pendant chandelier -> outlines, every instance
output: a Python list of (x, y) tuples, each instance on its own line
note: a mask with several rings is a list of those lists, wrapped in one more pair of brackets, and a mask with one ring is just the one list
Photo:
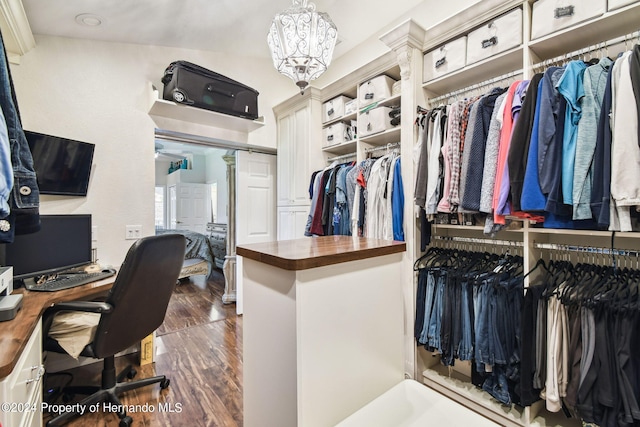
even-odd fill
[(303, 93), (309, 82), (319, 77), (329, 67), (337, 38), (337, 31), (336, 27), (327, 14), (315, 11), (315, 5), (304, 0), (293, 0), (293, 5), (276, 15), (272, 22), (267, 39), (271, 52), (275, 68), (280, 72), (293, 80)]

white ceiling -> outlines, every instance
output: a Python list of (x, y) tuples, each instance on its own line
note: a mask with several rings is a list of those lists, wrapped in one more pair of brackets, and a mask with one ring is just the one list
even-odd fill
[[(151, 45), (211, 51), (263, 58), (270, 58), (266, 38), (273, 15), (291, 6), (291, 0), (77, 0), (22, 0), (23, 5), (31, 31), (35, 35), (47, 35), (127, 43)], [(334, 60), (369, 38), (380, 33), (381, 29), (425, 0), (315, 0), (316, 10), (327, 13), (337, 26), (339, 43), (334, 52)], [(163, 141), (164, 147), (160, 151), (170, 153), (201, 151), (201, 148)], [(79, 25), (77, 15), (89, 14), (98, 16), (102, 22), (97, 26)]]
[[(290, 0), (84, 0), (22, 0), (32, 32), (36, 34), (50, 35), (129, 43), (176, 47), (223, 52), (255, 57), (269, 57), (266, 37), (273, 15), (291, 5)], [(340, 42), (335, 51), (334, 58), (341, 55), (378, 32), (395, 19), (422, 2), (424, 0), (316, 0), (317, 11), (327, 12), (337, 26)], [(94, 27), (79, 25), (76, 21), (76, 16), (81, 14), (95, 14), (102, 18), (102, 24)]]

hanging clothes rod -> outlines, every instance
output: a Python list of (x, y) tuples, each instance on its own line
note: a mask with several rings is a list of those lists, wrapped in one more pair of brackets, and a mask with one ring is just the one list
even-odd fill
[(637, 31), (593, 45), (550, 59), (542, 61), (532, 66), (532, 70), (541, 69), (545, 69), (555, 64), (563, 64), (575, 59), (583, 58), (584, 56), (600, 50), (605, 50), (610, 46), (631, 41), (637, 38), (640, 42), (640, 31)]
[(389, 143), (385, 145), (376, 147), (369, 148), (365, 149), (365, 153), (369, 153), (379, 151), (385, 150), (389, 150), (400, 147), (401, 142), (396, 142), (394, 143)]
[(470, 86), (447, 93), (443, 95), (432, 98), (429, 101), (431, 105), (433, 105), (441, 101), (447, 100), (450, 98), (476, 90), (482, 88), (493, 85), (499, 82), (510, 79), (523, 74), (523, 70), (516, 70), (511, 72)]
[(617, 249), (597, 247), (584, 246), (549, 243), (535, 243), (533, 247), (540, 249), (569, 252), (579, 252), (583, 253), (607, 255), (639, 257), (640, 255), (640, 251), (621, 249)]
[(437, 235), (432, 237), (432, 239), (447, 241), (457, 242), (478, 244), (487, 245), (508, 246), (513, 247), (524, 247), (524, 242), (505, 240), (485, 239), (479, 238), (475, 238), (456, 236), (443, 236)]
[(329, 158), (327, 158), (327, 162), (332, 163), (330, 162), (337, 161), (338, 161), (357, 157), (357, 153), (355, 152), (351, 153), (350, 153), (342, 155)]

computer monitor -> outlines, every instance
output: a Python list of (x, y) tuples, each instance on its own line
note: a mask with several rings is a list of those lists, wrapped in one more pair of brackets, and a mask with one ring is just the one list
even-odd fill
[(3, 265), (13, 266), (14, 280), (22, 280), (39, 276), (53, 274), (92, 263), (91, 236), (91, 214), (72, 214), (70, 215), (40, 215), (41, 225), (40, 231), (30, 234), (16, 235), (13, 243), (5, 244), (5, 257)]
[(86, 196), (88, 188), (93, 156), (95, 148), (94, 144), (25, 130), (25, 134), (32, 154), (40, 194), (47, 194), (73, 196)]

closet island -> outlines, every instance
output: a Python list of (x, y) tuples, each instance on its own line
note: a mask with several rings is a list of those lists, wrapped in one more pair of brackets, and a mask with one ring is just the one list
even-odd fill
[(325, 236), (238, 246), (237, 253), (243, 257), (244, 302), (243, 331), (244, 422), (247, 427), (269, 425), (285, 427), (334, 425), (404, 379), (403, 328), (403, 308), (401, 274), (405, 243), (401, 242), (343, 236)]

